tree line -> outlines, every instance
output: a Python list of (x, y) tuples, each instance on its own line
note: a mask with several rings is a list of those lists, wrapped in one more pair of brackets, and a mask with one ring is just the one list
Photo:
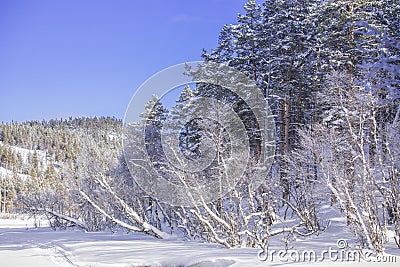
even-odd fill
[[(122, 122), (113, 118), (84, 118), (59, 121), (2, 124), (0, 134), (2, 142), (0, 157), (4, 168), (15, 171), (15, 179), (22, 179), (22, 184), (35, 181), (27, 191), (13, 189), (12, 198), (20, 204), (19, 209), (47, 214), (54, 227), (77, 225), (88, 230), (98, 230), (123, 228), (133, 231), (141, 231), (160, 238), (167, 238), (174, 234), (188, 238), (220, 243), (229, 248), (242, 246), (268, 248), (269, 240), (277, 236), (312, 235), (323, 231), (329, 224), (323, 214), (323, 206), (330, 205), (343, 213), (359, 247), (372, 249), (381, 254), (389, 241), (388, 230), (395, 231), (395, 241), (400, 248), (400, 145), (399, 65), (400, 61), (400, 2), (391, 0), (373, 1), (356, 0), (328, 1), (300, 0), (296, 1), (266, 0), (261, 4), (250, 0), (244, 7), (244, 14), (239, 15), (237, 24), (224, 26), (220, 34), (217, 48), (202, 53), (205, 61), (226, 64), (243, 72), (258, 85), (260, 96), (269, 102), (276, 124), (276, 158), (269, 172), (256, 172), (261, 139), (252, 113), (240, 98), (228, 90), (214, 85), (196, 84), (195, 88), (185, 87), (175, 105), (169, 111), (156, 95), (147, 103), (142, 122), (145, 126), (145, 150), (161, 175), (175, 183), (184, 183), (185, 173), (168, 171), (168, 164), (161, 143), (161, 131), (167, 117), (178, 123), (197, 107), (191, 106), (191, 99), (204, 96), (230, 103), (245, 125), (250, 141), (252, 160), (248, 165), (244, 176), (261, 175), (264, 182), (256, 185), (243, 178), (229, 194), (211, 203), (203, 203), (194, 207), (174, 207), (161, 203), (144, 192), (137, 184), (129, 171), (121, 150)], [(233, 141), (222, 127), (213, 121), (196, 118), (179, 129), (179, 148), (188, 160), (195, 160), (201, 156), (200, 144), (205, 136), (214, 140), (218, 157), (198, 178), (222, 175), (221, 163), (229, 156), (229, 146)], [(41, 170), (33, 154), (26, 167), (21, 167), (22, 157), (13, 152), (12, 145), (48, 153), (48, 164)], [(25, 174), (32, 178), (23, 180), (19, 174)], [(2, 193), (3, 200), (10, 193)]]

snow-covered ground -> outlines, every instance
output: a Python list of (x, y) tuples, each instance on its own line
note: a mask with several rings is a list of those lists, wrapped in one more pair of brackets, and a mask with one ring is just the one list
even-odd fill
[(28, 228), (33, 226), (32, 222), (27, 223), (18, 219), (14, 226), (11, 220), (0, 220), (0, 266), (132, 266), (228, 266), (232, 264), (239, 266), (267, 266), (257, 259), (257, 249), (239, 249), (229, 250), (217, 245), (176, 240), (159, 240), (143, 234), (109, 233), (87, 233), (77, 230), (55, 231), (47, 227), (36, 228)]
[[(6, 147), (10, 148), (21, 156), (21, 159), (23, 164), (27, 164), (29, 160), (30, 157), (31, 159), (36, 151), (36, 153), (37, 157), (40, 164), (43, 169), (45, 169), (47, 167), (49, 160), (46, 151), (38, 150), (32, 150), (15, 146), (5, 145)], [(0, 145), (4, 145), (4, 144), (1, 140), (0, 143)]]
[[(46, 151), (36, 150), (31, 150), (23, 148), (17, 146), (13, 146), (5, 145), (6, 147), (10, 148), (21, 156), (21, 163), (26, 166), (29, 165), (29, 161), (33, 156), (36, 151), (36, 153), (39, 163), (39, 168), (44, 172), (49, 164), (49, 159), (47, 155)], [(13, 177), (13, 171), (9, 169), (0, 166), (0, 179), (9, 178)], [(18, 175), (24, 182), (32, 177), (26, 174), (18, 173)], [(0, 140), (0, 145), (4, 145), (5, 144), (1, 141)]]
[(11, 177), (13, 175), (12, 171), (2, 167), (0, 167), (0, 178), (5, 177)]
[[(43, 267), (52, 266), (284, 266), (288, 265), (297, 267), (302, 266), (319, 266), (323, 263), (328, 265), (345, 264), (349, 263), (340, 259), (336, 262), (328, 259), (330, 255), (326, 254), (323, 262), (314, 262), (314, 265), (307, 262), (294, 262), (295, 254), (285, 254), (280, 261), (278, 251), (285, 249), (282, 241), (276, 240), (271, 244), (270, 253), (274, 254), (274, 260), (268, 259), (262, 262), (258, 258), (258, 249), (226, 249), (218, 245), (178, 240), (159, 240), (143, 234), (135, 233), (87, 233), (76, 229), (74, 230), (55, 231), (46, 226), (46, 221), (40, 220), (40, 227), (35, 228), (33, 219), (0, 219), (0, 266), (39, 266)], [(315, 250), (318, 256), (324, 250), (332, 249), (339, 251), (336, 241), (343, 238), (343, 221), (339, 217), (338, 220), (332, 220), (329, 230), (316, 237), (298, 239), (292, 243), (300, 254), (307, 250)], [(396, 259), (395, 263), (380, 263), (378, 266), (397, 266), (400, 262), (400, 250), (393, 248), (390, 260)], [(352, 262), (352, 266), (377, 266), (377, 262), (357, 262)]]
[[(13, 176), (13, 171), (5, 168), (4, 167), (0, 167), (0, 179), (9, 178)], [(18, 173), (18, 176), (24, 181), (25, 181), (30, 178), (30, 176), (25, 174)]]

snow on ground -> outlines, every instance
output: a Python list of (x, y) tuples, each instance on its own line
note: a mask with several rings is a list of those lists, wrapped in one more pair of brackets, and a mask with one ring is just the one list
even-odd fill
[[(29, 149), (23, 148), (16, 146), (5, 145), (5, 146), (10, 148), (21, 155), (22, 162), (23, 164), (27, 164), (30, 158), (34, 155), (35, 151), (36, 150), (31, 150)], [(46, 168), (48, 164), (49, 159), (48, 161), (47, 151), (37, 150), (36, 151), (37, 156), (39, 161), (42, 166), (42, 168)], [(0, 140), (0, 145), (4, 145), (5, 144), (1, 141)]]
[(0, 178), (5, 177), (11, 177), (13, 175), (12, 171), (2, 167), (0, 167)]
[(143, 234), (136, 234), (86, 233), (78, 230), (60, 231), (54, 231), (48, 228), (39, 228), (35, 229), (17, 228), (7, 229), (1, 228), (0, 233), (0, 261), (2, 266), (58, 266), (163, 266), (266, 266), (266, 264), (257, 260), (257, 250), (251, 249), (240, 249), (228, 250), (216, 245), (194, 242), (158, 240)]
[[(329, 259), (327, 254), (323, 262), (308, 263), (296, 262), (290, 259), (295, 258), (294, 254), (286, 254), (280, 261), (276, 252), (274, 258), (271, 262), (271, 257), (265, 261), (259, 261), (258, 256), (259, 249), (226, 249), (219, 245), (178, 240), (161, 240), (139, 233), (110, 233), (106, 232), (96, 233), (88, 233), (75, 229), (55, 231), (45, 225), (44, 220), (39, 224), (43, 227), (34, 228), (34, 221), (30, 219), (0, 219), (0, 266), (45, 266), (96, 266), (103, 267), (126, 266), (247, 266), (292, 266), (297, 267), (306, 266), (335, 265), (347, 264), (347, 262), (339, 260), (335, 262)], [(345, 232), (343, 225), (345, 221), (341, 218), (331, 220), (331, 225), (327, 231), (318, 236), (298, 239), (290, 245), (295, 247), (297, 251), (315, 250), (318, 256), (324, 250), (331, 248), (338, 250), (336, 240), (352, 236)], [(381, 263), (377, 266), (399, 266), (400, 258), (400, 249), (392, 250), (392, 260), (396, 259), (395, 263)], [(278, 239), (272, 242), (269, 252), (284, 250), (284, 244)], [(376, 266), (378, 263), (355, 262), (350, 266)], [(352, 241), (350, 237), (347, 241), (350, 246)]]
[[(12, 177), (13, 175), (13, 171), (10, 170), (3, 167), (0, 167), (0, 179), (7, 178), (5, 179)], [(18, 173), (18, 176), (24, 181), (25, 181), (30, 178), (30, 176), (26, 174), (24, 174)]]
[[(10, 148), (18, 153), (21, 157), (22, 162), (24, 165), (28, 165), (29, 159), (33, 157), (35, 151), (23, 148), (17, 146), (13, 146), (5, 145), (5, 146)], [(46, 169), (49, 164), (49, 160), (46, 151), (36, 150), (36, 152), (39, 162), (40, 169), (43, 171)], [(2, 167), (0, 167), (0, 179), (12, 177), (13, 175), (13, 171), (9, 169)], [(21, 179), (25, 181), (25, 180), (30, 179), (30, 176), (26, 174), (18, 173), (18, 175)], [(4, 145), (2, 141), (0, 141), (0, 145)]]

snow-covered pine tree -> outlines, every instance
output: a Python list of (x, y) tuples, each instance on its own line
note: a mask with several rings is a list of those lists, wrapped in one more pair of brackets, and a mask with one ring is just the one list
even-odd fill
[(233, 31), (235, 30), (236, 26), (231, 24), (229, 25), (224, 25), (219, 35), (217, 48), (211, 50), (210, 54), (204, 49), (202, 53), (202, 58), (207, 61), (212, 61), (214, 62), (227, 64), (229, 65), (234, 56), (234, 52), (235, 42)]
[(152, 162), (159, 166), (163, 160), (163, 154), (161, 140), (161, 133), (162, 127), (167, 115), (168, 111), (163, 105), (160, 100), (158, 96), (153, 95), (151, 100), (145, 105), (145, 110), (141, 116), (144, 120), (145, 126), (145, 141), (147, 152)]
[[(195, 116), (196, 112), (198, 109), (194, 103), (195, 96), (192, 90), (189, 85), (185, 85), (178, 98), (170, 113), (170, 120), (175, 121), (177, 125), (181, 126), (183, 128), (177, 129), (180, 132), (176, 134), (179, 136), (179, 145), (182, 153), (189, 159), (193, 159), (200, 156), (199, 145), (201, 136), (199, 123), (202, 118)], [(189, 121), (187, 118), (191, 118)], [(193, 118), (190, 117), (194, 116)]]
[(280, 165), (280, 178), (282, 185), (284, 199), (288, 199), (290, 187), (286, 172), (287, 168), (286, 157), (296, 142), (296, 136), (295, 129), (300, 125), (310, 120), (310, 110), (313, 98), (314, 86), (313, 74), (315, 62), (313, 59), (315, 53), (313, 39), (314, 36), (312, 20), (310, 17), (310, 7), (313, 1), (289, 1), (271, 0), (264, 3), (262, 36), (265, 36), (269, 43), (264, 40), (263, 57), (267, 59), (268, 64), (266, 68), (265, 82), (268, 89), (270, 102), (273, 111), (276, 115), (278, 138), (278, 161)]

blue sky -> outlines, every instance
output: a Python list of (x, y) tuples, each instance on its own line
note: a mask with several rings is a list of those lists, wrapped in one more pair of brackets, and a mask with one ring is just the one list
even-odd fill
[(147, 78), (166, 67), (188, 61), (201, 60), (201, 52), (203, 48), (209, 50), (216, 46), (219, 32), (224, 24), (236, 23), (237, 13), (243, 13), (244, 0), (205, 0), (199, 1), (185, 0), (150, 0), (146, 1), (100, 0), (0, 0), (0, 122), (35, 120), (84, 116), (114, 116), (122, 119), (130, 99), (135, 91)]

